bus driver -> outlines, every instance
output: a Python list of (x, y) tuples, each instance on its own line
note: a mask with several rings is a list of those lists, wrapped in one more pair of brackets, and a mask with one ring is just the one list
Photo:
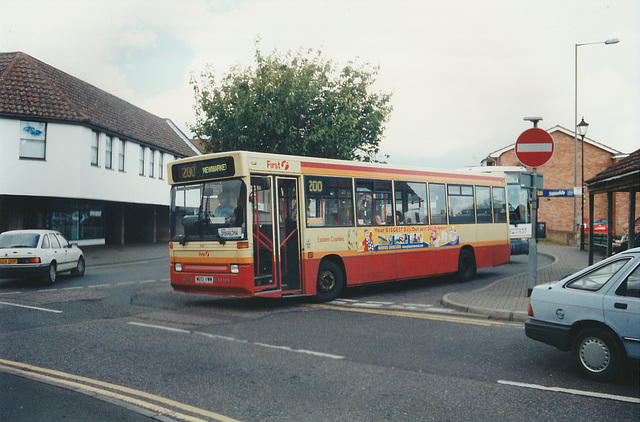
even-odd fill
[(235, 220), (235, 209), (230, 203), (230, 196), (231, 196), (229, 192), (222, 192), (218, 197), (220, 205), (214, 210), (214, 216), (219, 217), (225, 217), (225, 222), (231, 222)]

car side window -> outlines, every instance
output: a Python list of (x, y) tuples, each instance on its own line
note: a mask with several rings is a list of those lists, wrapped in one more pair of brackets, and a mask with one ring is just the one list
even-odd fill
[(640, 265), (635, 268), (635, 269), (619, 287), (616, 291), (616, 295), (622, 296), (640, 298)]
[(62, 247), (64, 248), (68, 247), (68, 242), (64, 237), (59, 235), (55, 235), (55, 236), (59, 242)]
[(572, 280), (565, 285), (565, 287), (574, 289), (592, 291), (597, 291), (603, 286), (623, 267), (628, 263), (629, 259), (625, 259), (621, 259), (612, 261), (589, 272), (576, 279)]
[(52, 235), (49, 235), (51, 244), (53, 249), (60, 249), (60, 244), (57, 239), (56, 236)]
[(47, 235), (44, 235), (43, 238), (43, 240), (41, 248), (46, 249), (50, 248), (50, 246), (49, 239)]

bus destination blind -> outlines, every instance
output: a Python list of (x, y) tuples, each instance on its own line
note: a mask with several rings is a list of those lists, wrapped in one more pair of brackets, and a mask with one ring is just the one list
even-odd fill
[(222, 158), (218, 158), (193, 162), (176, 164), (172, 168), (172, 176), (175, 183), (181, 183), (213, 179), (224, 177), (229, 177), (235, 175), (234, 161), (232, 157), (226, 157)]

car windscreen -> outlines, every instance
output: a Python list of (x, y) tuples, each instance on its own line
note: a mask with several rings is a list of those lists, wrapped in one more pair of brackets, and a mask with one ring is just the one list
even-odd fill
[(40, 236), (39, 234), (31, 233), (4, 233), (0, 235), (0, 248), (35, 248), (37, 247)]

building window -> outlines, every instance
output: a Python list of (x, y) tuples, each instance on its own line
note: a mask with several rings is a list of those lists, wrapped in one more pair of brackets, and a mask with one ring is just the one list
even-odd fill
[(158, 177), (159, 179), (163, 179), (163, 173), (164, 167), (163, 169), (164, 163), (163, 165), (164, 160), (164, 158), (163, 160), (164, 154), (161, 152), (159, 152), (158, 161)]
[(46, 142), (46, 123), (38, 122), (21, 121), (20, 142), (19, 153), (21, 158), (45, 160)]
[(154, 167), (155, 165), (154, 160), (155, 156), (155, 152), (152, 148), (150, 151), (149, 168), (149, 177), (154, 177)]
[(120, 171), (124, 171), (125, 169), (124, 164), (125, 166), (125, 144), (124, 140), (120, 139), (119, 141), (118, 170)]
[(144, 175), (145, 159), (145, 147), (141, 145), (140, 144), (139, 155), (139, 173), (140, 175)]
[(112, 138), (108, 136), (106, 137), (105, 148), (105, 168), (110, 169), (112, 168)]
[(91, 165), (96, 166), (98, 166), (99, 146), (99, 133), (92, 130), (91, 158)]
[(98, 202), (86, 201), (54, 200), (51, 204), (52, 215), (49, 228), (57, 231), (63, 234), (66, 239), (70, 241), (92, 239), (105, 239), (105, 229), (104, 206)]

